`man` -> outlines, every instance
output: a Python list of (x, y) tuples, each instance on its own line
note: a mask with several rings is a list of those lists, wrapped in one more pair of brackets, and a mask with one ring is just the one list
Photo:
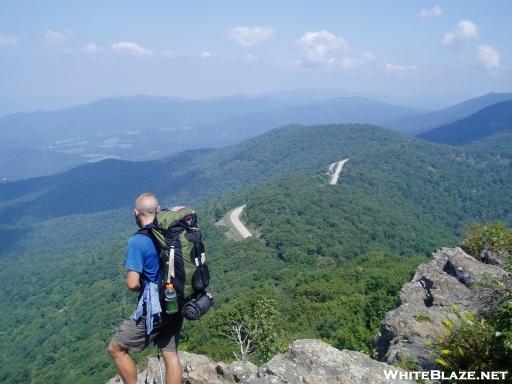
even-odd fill
[(142, 350), (152, 341), (160, 350), (165, 363), (167, 384), (177, 384), (182, 382), (181, 366), (177, 353), (177, 349), (182, 322), (181, 314), (169, 315), (162, 312), (158, 298), (158, 292), (161, 270), (157, 249), (151, 238), (143, 230), (154, 221), (156, 214), (160, 209), (156, 196), (151, 193), (143, 193), (135, 201), (134, 213), (136, 222), (141, 229), (128, 242), (125, 266), (128, 271), (125, 280), (127, 288), (131, 291), (139, 292), (139, 305), (133, 316), (122, 324), (117, 332), (112, 338), (108, 346), (108, 351), (112, 357), (117, 368), (118, 372), (125, 384), (137, 384), (137, 371), (135, 363), (128, 353), (129, 349)]

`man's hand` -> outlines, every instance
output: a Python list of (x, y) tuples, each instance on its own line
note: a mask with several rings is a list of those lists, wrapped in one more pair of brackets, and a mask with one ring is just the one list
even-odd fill
[(130, 291), (137, 292), (140, 290), (140, 274), (137, 272), (129, 270), (127, 274), (125, 282), (127, 287)]

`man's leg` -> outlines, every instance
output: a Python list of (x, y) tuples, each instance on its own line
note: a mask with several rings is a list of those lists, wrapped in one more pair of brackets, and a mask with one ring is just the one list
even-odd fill
[(128, 355), (128, 350), (122, 347), (113, 340), (108, 344), (108, 351), (112, 357), (117, 369), (120, 376), (125, 384), (136, 384), (137, 380), (137, 369), (135, 364), (132, 358)]
[(182, 384), (182, 374), (181, 365), (176, 351), (167, 351), (161, 350), (161, 353), (164, 360), (166, 372), (166, 384)]

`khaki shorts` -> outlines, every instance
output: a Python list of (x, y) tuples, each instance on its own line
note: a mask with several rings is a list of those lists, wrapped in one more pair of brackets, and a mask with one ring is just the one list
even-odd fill
[(111, 339), (122, 347), (129, 350), (140, 351), (146, 348), (152, 341), (155, 346), (164, 351), (176, 351), (179, 343), (179, 337), (183, 321), (182, 315), (178, 313), (172, 316), (167, 315), (153, 323), (154, 327), (150, 335), (146, 335), (145, 324), (145, 316), (137, 321), (131, 318), (123, 322), (117, 332)]

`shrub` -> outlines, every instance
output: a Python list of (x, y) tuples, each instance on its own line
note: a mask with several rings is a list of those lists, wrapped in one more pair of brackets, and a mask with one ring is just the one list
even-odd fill
[[(474, 371), (478, 373), (484, 371), (508, 371), (512, 358), (512, 300), (508, 299), (490, 318), (479, 318), (470, 312), (461, 313), (455, 306), (452, 310), (455, 317), (442, 319), (442, 321), (447, 333), (434, 345), (435, 362), (440, 369), (448, 372), (459, 371)], [(512, 378), (509, 377), (506, 382), (512, 382)]]
[(508, 259), (512, 251), (512, 230), (508, 228), (503, 222), (491, 222), (484, 224), (474, 224), (468, 227), (466, 231), (465, 238), (460, 247), (465, 251), (479, 260), (483, 250), (486, 250), (499, 255)]

